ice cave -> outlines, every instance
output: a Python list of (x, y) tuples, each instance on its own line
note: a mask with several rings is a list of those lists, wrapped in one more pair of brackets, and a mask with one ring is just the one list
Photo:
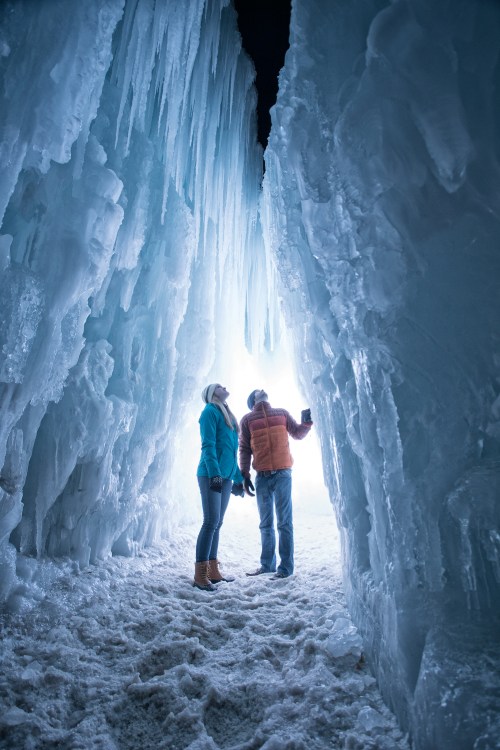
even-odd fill
[[(500, 13), (498, 0), (292, 0), (288, 42), (266, 148), (257, 141), (255, 67), (242, 42), (233, 0), (3, 0), (0, 7), (0, 592), (1, 608), (0, 747), (33, 749), (170, 750), (493, 750), (500, 747)], [(224, 379), (242, 416), (250, 389), (272, 382), (276, 402), (296, 391), (299, 405), (311, 407), (318, 444), (308, 470), (327, 485), (328, 519), (339, 528), (338, 581), (329, 536), (315, 531), (297, 575), (274, 586), (241, 577), (212, 594), (194, 590), (190, 583), (193, 549), (187, 530), (200, 512), (194, 476), (199, 454), (198, 420), (202, 387)], [(236, 561), (252, 516), (232, 538)], [(316, 494), (311, 476), (305, 478), (300, 495)]]

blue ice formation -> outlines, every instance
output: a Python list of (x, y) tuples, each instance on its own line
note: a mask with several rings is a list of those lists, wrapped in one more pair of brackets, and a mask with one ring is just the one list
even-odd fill
[(500, 651), (500, 184), (500, 6), (495, 3), (408, 1), (304, 2), (293, 4), (290, 48), (280, 77), (278, 102), (273, 112), (271, 138), (265, 154), (264, 234), (279, 270), (288, 321), (302, 321), (293, 328), (299, 370), (319, 425), (325, 473), (343, 539), (346, 589), (351, 613), (362, 631), (384, 695), (410, 730), (416, 747), (435, 750), (500, 747), (499, 663)]
[[(187, 399), (200, 390), (216, 353), (225, 321), (216, 321), (225, 290), (239, 299), (245, 248), (256, 231), (262, 152), (255, 139), (253, 68), (241, 49), (234, 9), (225, 2), (155, 3), (94, 0), (84, 3), (62, 1), (53, 3), (6, 3), (1, 10), (2, 136), (0, 194), (2, 284), (0, 465), (3, 491), (0, 515), (2, 588), (4, 598), (16, 586), (15, 555), (70, 556), (85, 565), (112, 552), (127, 553), (158, 538), (165, 512), (173, 437)], [(236, 236), (241, 252), (233, 254)], [(175, 521), (175, 506), (167, 515)]]
[(321, 437), (325, 474), (342, 535), (347, 597), (384, 695), (419, 750), (492, 750), (500, 737), (499, 697), (500, 631), (500, 293), (500, 166), (500, 8), (496, 2), (459, 0), (294, 0), (290, 40), (262, 176), (262, 152), (256, 141), (253, 67), (243, 52), (230, 0), (54, 0), (50, 3), (9, 0), (0, 7), (0, 595), (9, 604), (38, 583), (36, 568), (22, 561), (67, 556), (84, 566), (111, 553), (130, 554), (174, 528), (179, 510), (180, 425), (217, 359), (229, 357), (238, 334), (253, 351), (276, 340), (281, 306), (296, 349), (297, 367)]

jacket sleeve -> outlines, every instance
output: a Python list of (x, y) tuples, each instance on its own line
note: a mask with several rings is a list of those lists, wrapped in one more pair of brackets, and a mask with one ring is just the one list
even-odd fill
[(233, 483), (238, 484), (243, 484), (244, 478), (240, 470), (237, 466), (233, 475), (232, 479)]
[(239, 462), (240, 470), (243, 476), (246, 477), (250, 476), (250, 468), (252, 452), (251, 450), (250, 433), (247, 419), (244, 416), (240, 424), (239, 449)]
[(217, 417), (216, 413), (211, 409), (205, 409), (202, 413), (199, 420), (202, 445), (201, 455), (206, 467), (209, 477), (217, 476), (221, 475), (216, 449)]
[(288, 433), (295, 439), (299, 440), (304, 438), (309, 432), (313, 423), (302, 424), (304, 423), (297, 423), (290, 414), (286, 411), (286, 424)]

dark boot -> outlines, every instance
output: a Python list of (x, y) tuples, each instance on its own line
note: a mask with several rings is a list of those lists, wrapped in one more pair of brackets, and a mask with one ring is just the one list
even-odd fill
[(250, 576), (251, 577), (272, 572), (275, 572), (273, 571), (267, 571), (263, 569), (265, 568), (260, 567), (255, 570), (256, 571), (248, 572), (247, 571), (246, 576)]

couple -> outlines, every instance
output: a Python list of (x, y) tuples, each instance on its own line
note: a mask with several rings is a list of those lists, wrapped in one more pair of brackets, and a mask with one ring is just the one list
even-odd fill
[[(275, 409), (270, 406), (265, 390), (254, 390), (246, 401), (251, 411), (242, 418), (240, 427), (227, 402), (229, 392), (219, 384), (211, 384), (202, 391), (202, 398), (206, 405), (199, 419), (202, 444), (201, 458), (197, 472), (203, 511), (203, 523), (197, 541), (194, 586), (204, 590), (213, 591), (217, 582), (232, 580), (222, 576), (217, 558), (219, 533), (231, 494), (244, 496), (244, 492), (253, 497), (256, 490), (259, 513), (262, 549), (259, 568), (248, 576), (276, 571), (274, 512), (275, 505), (278, 525), (280, 564), (274, 578), (285, 578), (293, 574), (293, 535), (291, 489), (291, 468), (293, 461), (289, 450), (288, 435), (301, 440), (310, 430), (312, 425), (310, 409), (303, 410), (300, 425), (283, 409)], [(256, 471), (256, 488), (252, 483), (250, 476), (250, 463), (253, 454), (252, 466)], [(238, 445), (240, 462), (238, 467), (237, 458)]]

